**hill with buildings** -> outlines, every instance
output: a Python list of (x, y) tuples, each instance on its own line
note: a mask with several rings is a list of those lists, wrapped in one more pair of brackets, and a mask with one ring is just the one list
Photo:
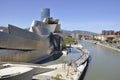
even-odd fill
[(97, 35), (97, 33), (92, 32), (88, 31), (76, 30), (71, 31), (67, 30), (62, 30), (62, 32), (64, 36), (68, 36), (72, 34), (73, 33), (80, 34), (93, 35)]

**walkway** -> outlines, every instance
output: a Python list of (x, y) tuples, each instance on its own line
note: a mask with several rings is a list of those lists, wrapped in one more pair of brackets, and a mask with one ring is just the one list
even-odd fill
[(55, 70), (48, 72), (40, 74), (33, 76), (33, 79), (38, 80), (54, 80), (56, 78), (60, 78), (62, 80), (78, 80), (87, 64), (87, 62), (86, 61), (89, 56), (89, 52), (80, 45), (72, 45), (73, 48), (80, 48), (78, 49), (82, 50), (83, 54), (79, 57), (78, 58), (71, 61), (62, 63), (60, 64), (50, 65), (45, 68), (50, 68)]

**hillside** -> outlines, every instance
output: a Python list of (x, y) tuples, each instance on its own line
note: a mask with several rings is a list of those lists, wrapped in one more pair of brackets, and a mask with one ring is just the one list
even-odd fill
[(87, 31), (77, 30), (70, 31), (66, 30), (62, 30), (64, 36), (68, 36), (72, 33), (74, 33), (83, 34), (83, 33), (87, 35), (96, 35), (97, 33)]
[(0, 26), (0, 30), (3, 30), (4, 32), (8, 32), (8, 28), (4, 26)]

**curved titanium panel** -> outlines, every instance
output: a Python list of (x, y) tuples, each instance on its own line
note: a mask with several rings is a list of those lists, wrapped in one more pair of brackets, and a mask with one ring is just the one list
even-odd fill
[(36, 34), (25, 30), (17, 27), (9, 24), (8, 27), (9, 31), (9, 35), (10, 34), (24, 38), (30, 39), (33, 40), (40, 40), (42, 38), (40, 36)]
[(57, 24), (44, 24), (44, 27), (48, 29), (49, 29), (50, 32), (54, 33), (56, 28)]
[(0, 47), (3, 48), (18, 49), (28, 50), (39, 49), (45, 48), (49, 47), (49, 38), (47, 38), (48, 36), (43, 37), (39, 40), (36, 40), (32, 39), (34, 40), (30, 39), (24, 38), (17, 36), (2, 32), (0, 32)]
[(0, 56), (0, 62), (34, 62), (35, 60), (40, 58), (43, 59), (50, 55), (47, 51), (46, 49), (42, 49), (40, 50), (36, 50), (25, 52), (14, 54), (4, 56)]
[(43, 35), (42, 34), (38, 27), (32, 27), (33, 32), (39, 35)]

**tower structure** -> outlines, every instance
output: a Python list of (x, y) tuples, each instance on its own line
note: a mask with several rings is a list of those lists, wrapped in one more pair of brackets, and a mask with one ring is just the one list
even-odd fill
[(41, 21), (45, 20), (43, 19), (46, 18), (50, 18), (50, 9), (48, 8), (43, 8), (41, 11)]

